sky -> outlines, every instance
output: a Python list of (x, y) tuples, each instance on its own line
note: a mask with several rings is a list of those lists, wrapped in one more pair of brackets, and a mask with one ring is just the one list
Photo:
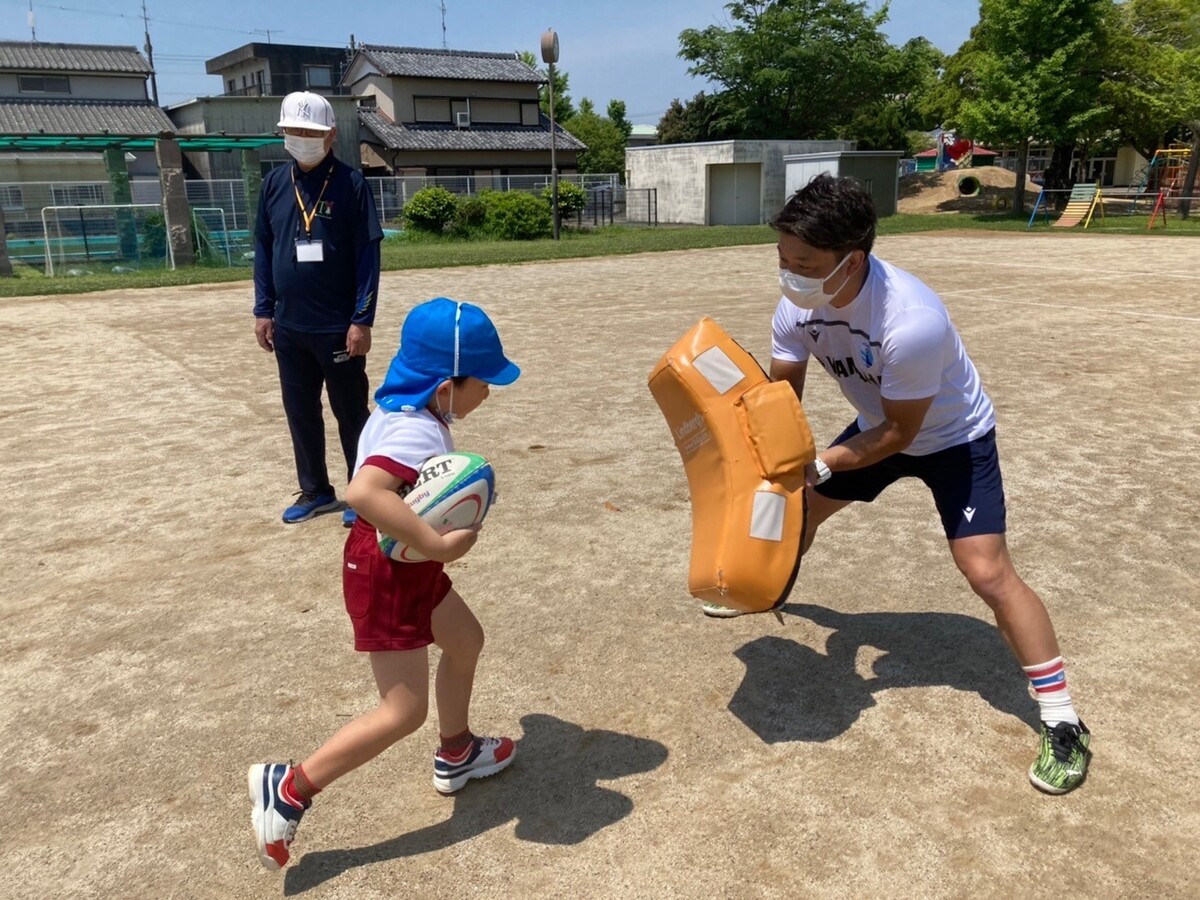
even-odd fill
[[(655, 126), (673, 99), (687, 100), (712, 86), (687, 74), (687, 62), (677, 57), (681, 30), (729, 24), (724, 0), (413, 0), (331, 2), (315, 0), (144, 0), (153, 52), (160, 104), (169, 106), (222, 91), (221, 78), (205, 73), (205, 61), (251, 41), (327, 46), (349, 46), (352, 35), (358, 43), (497, 52), (528, 50), (540, 59), (539, 38), (548, 27), (559, 33), (560, 69), (569, 75), (569, 94), (575, 104), (587, 96), (602, 113), (611, 99), (624, 101), (630, 122)], [(45, 42), (119, 44), (146, 50), (142, 0), (0, 0), (0, 39)], [(969, 0), (892, 0), (885, 33), (894, 45), (922, 35), (944, 52), (955, 52), (978, 19), (978, 4)], [(868, 8), (877, 9), (880, 0), (867, 0)], [(28, 22), (32, 3), (33, 30)]]

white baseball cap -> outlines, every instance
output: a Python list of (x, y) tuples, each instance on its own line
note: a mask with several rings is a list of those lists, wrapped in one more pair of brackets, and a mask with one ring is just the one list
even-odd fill
[(310, 92), (293, 92), (285, 97), (281, 105), (280, 121), (276, 125), (280, 128), (299, 128), (329, 131), (335, 126), (335, 115), (329, 102), (321, 95)]

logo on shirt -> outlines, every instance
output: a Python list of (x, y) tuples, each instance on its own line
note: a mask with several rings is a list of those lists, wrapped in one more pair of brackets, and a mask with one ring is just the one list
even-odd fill
[(320, 201), (316, 207), (316, 216), (323, 218), (331, 218), (333, 214), (333, 201)]
[(879, 379), (869, 372), (860, 371), (856, 365), (853, 357), (846, 357), (842, 359), (838, 359), (828, 356), (817, 358), (826, 370), (832, 375), (839, 378), (857, 377), (861, 380), (879, 386)]
[(809, 333), (813, 340), (816, 341), (819, 339), (820, 334), (820, 330), (815, 326), (809, 328)]
[(875, 358), (871, 347), (869, 343), (864, 342), (860, 347), (859, 352), (859, 357), (865, 367), (869, 368), (873, 365)]

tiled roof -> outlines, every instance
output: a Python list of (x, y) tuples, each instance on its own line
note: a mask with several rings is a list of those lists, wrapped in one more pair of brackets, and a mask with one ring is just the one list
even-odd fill
[(16, 70), (36, 72), (81, 72), (126, 73), (147, 75), (152, 71), (147, 61), (134, 46), (126, 46), (0, 41), (0, 70)]
[(164, 112), (150, 101), (140, 102), (111, 100), (42, 100), (36, 101), (0, 99), (0, 134), (21, 134), (80, 135), (97, 134), (136, 135), (156, 135), (162, 132), (174, 132), (174, 125)]
[[(492, 125), (474, 124), (467, 128), (459, 128), (449, 124), (394, 124), (376, 110), (359, 109), (359, 121), (387, 147), (394, 150), (469, 151), (550, 151), (550, 134), (548, 118), (543, 117), (542, 126)], [(582, 151), (587, 149), (586, 145), (561, 128), (556, 128), (555, 150)]]
[(465, 80), (480, 80), (506, 82), (541, 83), (546, 81), (540, 74), (520, 60), (515, 53), (496, 53), (383, 46), (363, 45), (361, 51), (384, 75), (408, 77)]

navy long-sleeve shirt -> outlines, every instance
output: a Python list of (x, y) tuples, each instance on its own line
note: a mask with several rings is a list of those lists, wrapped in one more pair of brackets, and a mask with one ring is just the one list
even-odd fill
[[(295, 163), (274, 168), (263, 180), (259, 200), (254, 263), (255, 317), (274, 319), (277, 324), (298, 331), (326, 333), (345, 331), (352, 323), (370, 327), (374, 320), (380, 272), (380, 242), (383, 236), (373, 198), (361, 173), (340, 162), (330, 152), (322, 162), (306, 173)], [(322, 262), (298, 262), (295, 244), (309, 238), (322, 243)], [(311, 235), (306, 234), (296, 189), (309, 213), (316, 209), (311, 225)]]

